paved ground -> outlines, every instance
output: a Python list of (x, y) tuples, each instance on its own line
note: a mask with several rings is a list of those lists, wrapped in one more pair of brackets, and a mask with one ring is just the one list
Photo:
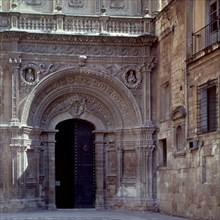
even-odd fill
[(4, 213), (0, 214), (0, 220), (189, 220), (189, 219), (164, 215), (159, 213), (147, 212), (139, 212), (117, 211), (99, 211), (87, 209), (86, 210), (82, 209), (80, 210), (72, 209), (74, 210), (68, 210), (46, 211), (29, 212), (15, 213)]

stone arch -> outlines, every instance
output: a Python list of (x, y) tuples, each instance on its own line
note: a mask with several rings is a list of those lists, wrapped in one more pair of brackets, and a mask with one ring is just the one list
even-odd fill
[[(100, 127), (104, 127), (107, 129), (134, 127), (142, 124), (142, 120), (140, 110), (134, 97), (128, 88), (121, 82), (112, 76), (96, 70), (92, 70), (84, 67), (82, 68), (77, 68), (58, 71), (47, 76), (34, 88), (27, 98), (22, 112), (21, 119), (22, 124), (35, 127), (35, 126), (47, 129), (52, 126), (54, 126), (55, 121), (58, 123), (60, 114), (60, 120), (66, 118), (81, 118), (100, 121)], [(84, 98), (86, 106), (83, 112), (77, 112), (71, 113), (70, 109), (76, 104), (75, 101), (82, 101)], [(74, 111), (77, 111), (77, 107), (74, 106)]]

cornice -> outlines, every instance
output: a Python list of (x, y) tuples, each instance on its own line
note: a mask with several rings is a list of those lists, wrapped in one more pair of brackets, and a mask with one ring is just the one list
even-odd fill
[(151, 46), (157, 41), (157, 37), (153, 35), (147, 34), (134, 37), (130, 36), (120, 36), (98, 35), (93, 36), (85, 35), (69, 35), (65, 34), (39, 33), (31, 33), (16, 31), (5, 31), (0, 33), (0, 36), (2, 40), (12, 41), (23, 42), (32, 42), (36, 43), (40, 42), (49, 43), (53, 43), (62, 42), (63, 44), (67, 43), (76, 44), (80, 43), (87, 44), (92, 45), (90, 44), (96, 45), (119, 46), (136, 46), (134, 47), (141, 46)]

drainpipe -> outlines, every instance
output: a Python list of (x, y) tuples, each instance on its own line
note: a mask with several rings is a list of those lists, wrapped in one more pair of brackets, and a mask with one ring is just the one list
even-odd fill
[(188, 72), (188, 68), (186, 63), (184, 72), (185, 82), (185, 97), (186, 113), (186, 120), (185, 131), (186, 141), (189, 141), (189, 87)]

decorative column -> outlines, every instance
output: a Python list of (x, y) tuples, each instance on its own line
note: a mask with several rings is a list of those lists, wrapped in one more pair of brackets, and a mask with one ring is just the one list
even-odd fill
[(55, 200), (55, 141), (55, 134), (58, 132), (55, 130), (51, 130), (53, 131), (47, 131), (47, 155), (48, 153), (47, 162), (48, 169), (47, 190), (47, 204), (46, 204), (48, 209), (50, 210), (54, 210), (56, 209)]
[(18, 71), (20, 67), (21, 62), (21, 58), (17, 57), (10, 57), (9, 59), (9, 63), (11, 67), (10, 70), (12, 72), (12, 76), (11, 83), (12, 81), (11, 88), (11, 95), (12, 99), (11, 108), (12, 106), (11, 113), (11, 122), (13, 123), (15, 122), (16, 124), (19, 120), (18, 119), (18, 101), (19, 97), (18, 82)]
[(95, 146), (96, 164), (96, 184), (97, 188), (96, 195), (96, 209), (104, 209), (105, 207), (105, 191), (104, 187), (105, 177), (104, 166), (105, 168), (104, 153), (104, 134), (106, 134), (102, 131), (94, 131), (95, 137)]
[(18, 188), (19, 178), (20, 168), (19, 163), (20, 165), (19, 156), (19, 152), (21, 144), (19, 141), (20, 140), (19, 135), (20, 128), (18, 123), (14, 123), (10, 125), (11, 135), (12, 136), (11, 141), (10, 147), (11, 151), (11, 179), (12, 193), (12, 197), (14, 198), (18, 198), (19, 192), (18, 193)]
[(152, 171), (153, 167), (153, 151), (155, 147), (154, 145), (148, 145), (148, 148), (147, 146), (145, 155), (146, 159), (146, 168), (147, 174), (148, 174), (146, 178), (147, 178), (146, 180), (147, 198), (149, 200), (153, 200), (153, 169)]
[(155, 59), (154, 57), (151, 57), (147, 59), (149, 60), (145, 66), (143, 74), (143, 106), (144, 112), (144, 126), (151, 127), (152, 127), (151, 110), (152, 106), (151, 105), (151, 72), (154, 67)]

